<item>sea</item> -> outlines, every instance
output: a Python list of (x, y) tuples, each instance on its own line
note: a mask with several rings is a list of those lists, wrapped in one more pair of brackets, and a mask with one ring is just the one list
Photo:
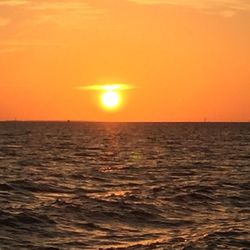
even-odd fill
[(15, 250), (23, 249), (46, 250), (72, 249), (127, 250), (175, 249), (180, 250), (213, 249), (250, 249), (250, 123), (102, 123), (80, 122), (14, 122), (0, 122), (0, 250)]

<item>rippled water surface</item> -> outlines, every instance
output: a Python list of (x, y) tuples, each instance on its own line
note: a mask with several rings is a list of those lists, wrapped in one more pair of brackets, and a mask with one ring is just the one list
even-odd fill
[(142, 124), (88, 123), (51, 123), (1, 122), (0, 127), (0, 249), (187, 249), (250, 249), (250, 124), (182, 123)]

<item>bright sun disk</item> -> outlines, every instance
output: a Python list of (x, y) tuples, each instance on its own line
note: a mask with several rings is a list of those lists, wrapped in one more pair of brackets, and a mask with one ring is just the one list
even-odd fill
[(114, 109), (118, 107), (120, 103), (120, 97), (118, 93), (114, 91), (110, 91), (112, 90), (108, 91), (107, 91), (102, 94), (101, 100), (104, 107), (110, 109)]

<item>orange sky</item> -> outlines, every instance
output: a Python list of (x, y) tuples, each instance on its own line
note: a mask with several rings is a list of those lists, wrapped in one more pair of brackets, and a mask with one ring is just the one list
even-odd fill
[[(250, 121), (250, 0), (62, 0), (0, 0), (0, 120), (10, 119), (29, 120), (69, 120), (118, 121), (203, 121), (205, 117), (211, 121)], [(98, 92), (90, 91), (81, 91), (75, 87), (94, 84), (124, 83), (134, 85), (134, 89), (124, 91), (124, 106), (116, 112), (106, 112), (100, 108)]]

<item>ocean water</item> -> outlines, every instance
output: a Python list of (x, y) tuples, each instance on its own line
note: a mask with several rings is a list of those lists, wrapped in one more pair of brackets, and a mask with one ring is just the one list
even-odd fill
[(250, 123), (91, 123), (1, 122), (0, 127), (0, 249), (137, 249), (141, 250), (158, 249), (250, 249)]

